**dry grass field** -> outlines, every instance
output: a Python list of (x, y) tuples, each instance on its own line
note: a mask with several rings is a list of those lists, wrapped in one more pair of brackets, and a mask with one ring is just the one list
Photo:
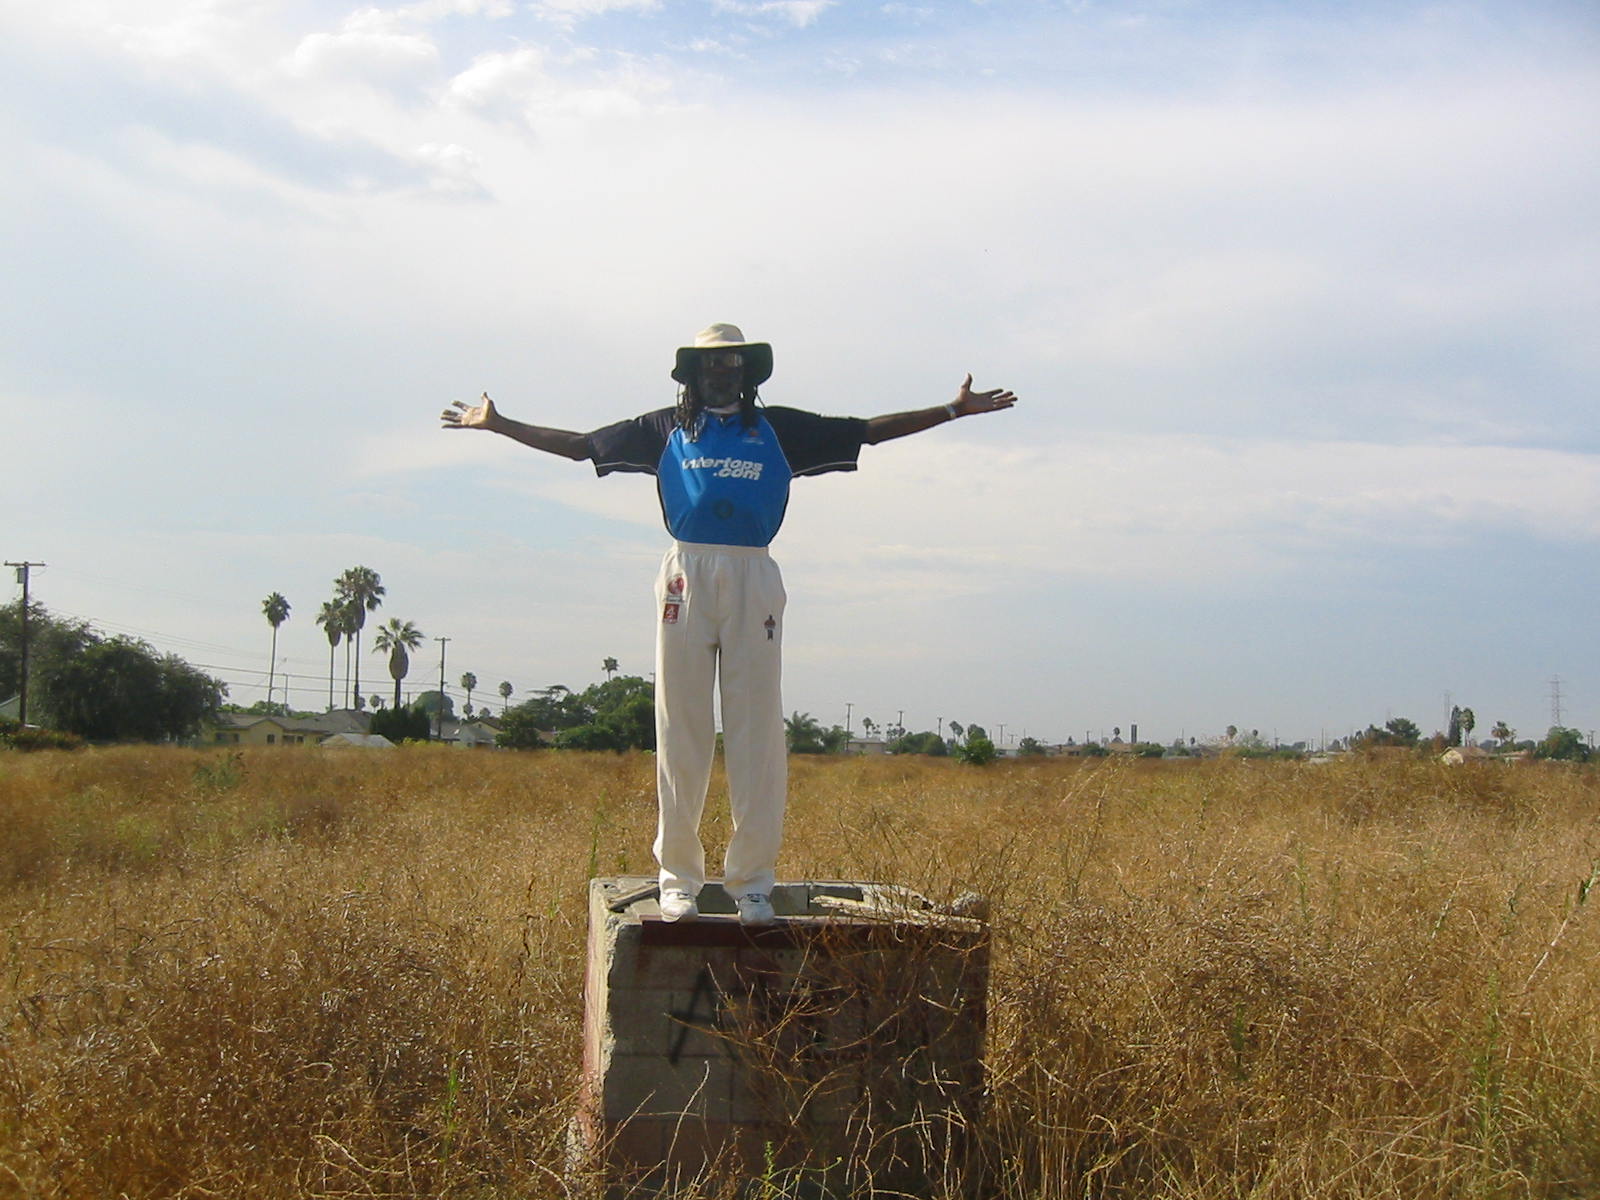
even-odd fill
[[(1410, 759), (1336, 764), (1017, 762), (976, 770), (937, 760), (794, 760), (784, 877), (888, 879), (940, 898), (973, 889), (993, 898), (989, 1108), (976, 1135), (986, 1166), (966, 1190), (1007, 1200), (1595, 1197), (1600, 1194), (1600, 911), (1600, 775), (1587, 768), (1443, 768)], [(584, 1193), (561, 1172), (578, 1066), (585, 882), (592, 874), (649, 873), (654, 771), (649, 756), (475, 754), (415, 747), (394, 753), (130, 749), (0, 756), (0, 1197), (559, 1197)], [(740, 1181), (707, 1177), (705, 1195), (733, 1194)], [(719, 778), (707, 830), (720, 853)]]

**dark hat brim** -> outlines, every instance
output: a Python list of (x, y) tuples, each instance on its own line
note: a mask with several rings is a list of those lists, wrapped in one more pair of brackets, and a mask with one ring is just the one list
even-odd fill
[(769, 378), (773, 369), (773, 353), (769, 343), (730, 343), (724, 345), (697, 347), (681, 347), (677, 350), (675, 364), (671, 374), (672, 379), (681, 384), (689, 384), (695, 379), (695, 360), (702, 354), (730, 351), (737, 351), (745, 356), (744, 379), (747, 386), (759, 386)]

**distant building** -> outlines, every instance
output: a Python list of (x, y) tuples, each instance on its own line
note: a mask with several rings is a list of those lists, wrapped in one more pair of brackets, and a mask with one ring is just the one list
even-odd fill
[(443, 723), (442, 740), (447, 743), (465, 749), (496, 749), (496, 739), (501, 723), (491, 718), (478, 718), (470, 721), (447, 720)]
[(381, 734), (338, 733), (329, 735), (317, 744), (324, 748), (395, 749), (394, 743)]
[(317, 745), (330, 735), (341, 734), (366, 735), (371, 719), (369, 714), (353, 710), (335, 710), (307, 717), (283, 717), (272, 715), (230, 712), (219, 713), (204, 729), (199, 739), (200, 744), (240, 746), (294, 745)]

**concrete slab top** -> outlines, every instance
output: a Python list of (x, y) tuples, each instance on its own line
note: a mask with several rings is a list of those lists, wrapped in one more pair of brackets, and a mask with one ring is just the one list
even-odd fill
[[(896, 923), (979, 930), (987, 916), (987, 907), (982, 898), (969, 893), (942, 904), (901, 885), (852, 881), (808, 881), (776, 884), (770, 898), (779, 923)], [(658, 880), (648, 876), (620, 876), (590, 881), (605, 908), (627, 922), (667, 923), (660, 917)], [(675, 924), (738, 924), (737, 906), (720, 881), (708, 881), (698, 896), (699, 920)]]

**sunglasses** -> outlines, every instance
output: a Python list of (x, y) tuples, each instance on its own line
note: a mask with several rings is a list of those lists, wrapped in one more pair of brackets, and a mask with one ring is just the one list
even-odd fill
[(740, 352), (703, 352), (700, 357), (700, 363), (704, 368), (715, 371), (723, 371), (742, 370), (744, 359)]

